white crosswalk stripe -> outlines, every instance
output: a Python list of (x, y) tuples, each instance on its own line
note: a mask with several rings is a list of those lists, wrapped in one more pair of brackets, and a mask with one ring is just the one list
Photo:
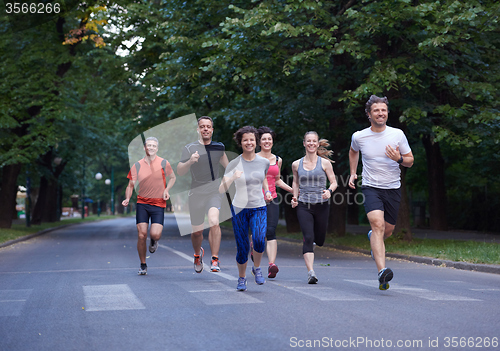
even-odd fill
[(236, 290), (236, 280), (234, 286), (235, 287), (230, 287), (220, 282), (214, 280), (212, 281), (192, 282), (178, 282), (177, 284), (190, 293), (197, 299), (208, 305), (217, 305), (240, 304), (263, 303), (263, 301), (253, 297), (246, 293), (240, 292)]
[(133, 292), (127, 284), (118, 284), (116, 285), (105, 285), (83, 286), (85, 305), (85, 311), (101, 311), (130, 310), (145, 309), (145, 307)]
[(288, 289), (310, 297), (315, 298), (322, 301), (361, 301), (374, 300), (369, 298), (353, 293), (331, 288), (318, 285), (307, 285), (303, 282), (285, 282), (281, 283), (271, 282), (271, 284), (279, 285)]
[(0, 317), (19, 316), (27, 300), (31, 294), (33, 289), (20, 289), (18, 290), (0, 290)]

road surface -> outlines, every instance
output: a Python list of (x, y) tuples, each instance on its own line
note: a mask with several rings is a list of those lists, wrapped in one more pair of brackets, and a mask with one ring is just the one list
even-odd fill
[[(174, 217), (168, 215), (158, 251), (148, 255), (148, 276), (138, 276), (139, 261), (136, 249), (137, 236), (134, 217), (88, 223), (63, 228), (33, 239), (0, 249), (0, 350), (315, 350), (470, 350), (483, 349), (500, 350), (500, 275), (464, 271), (393, 260), (387, 262), (396, 274), (389, 290), (379, 291), (375, 265), (369, 256), (316, 247), (315, 270), (319, 279), (318, 285), (307, 285), (307, 273), (301, 254), (301, 244), (279, 241), (277, 264), (281, 270), (275, 279), (269, 279), (262, 287), (255, 284), (248, 268), (248, 291), (236, 292), (237, 276), (235, 241), (230, 235), (223, 235), (220, 256), (222, 273), (212, 273), (205, 269), (200, 275), (194, 272), (190, 237), (179, 235)], [(205, 263), (209, 264), (210, 249), (205, 236)]]

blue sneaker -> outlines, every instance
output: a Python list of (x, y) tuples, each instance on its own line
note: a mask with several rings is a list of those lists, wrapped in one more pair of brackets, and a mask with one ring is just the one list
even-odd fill
[(247, 282), (246, 278), (240, 277), (238, 279), (237, 290), (240, 291), (246, 291), (247, 289)]
[[(371, 239), (372, 230), (370, 230), (367, 235), (370, 242), (371, 242), (371, 241), (370, 237)], [(370, 251), (371, 257), (374, 261), (373, 251)]]
[(262, 274), (261, 268), (260, 267), (258, 268), (252, 267), (252, 273), (255, 277), (255, 283), (259, 285), (261, 285), (265, 283), (265, 280)]
[(384, 268), (379, 271), (378, 276), (379, 284), (380, 282), (379, 289), (381, 290), (385, 290), (389, 289), (389, 284), (388, 282), (393, 279), (393, 271), (389, 268)]

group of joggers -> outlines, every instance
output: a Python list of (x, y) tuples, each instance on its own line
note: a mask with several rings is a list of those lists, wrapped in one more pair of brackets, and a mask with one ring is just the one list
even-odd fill
[[(219, 252), (221, 237), (219, 215), (222, 201), (233, 183), (235, 191), (230, 204), (232, 224), (237, 248), (236, 258), (239, 274), (237, 290), (244, 292), (247, 288), (246, 270), (249, 254), (253, 263), (251, 271), (257, 284), (261, 285), (266, 282), (261, 268), (262, 254), (266, 251), (268, 259), (267, 278), (275, 278), (280, 269), (276, 264), (277, 249), (276, 232), (279, 216), (278, 187), (293, 194), (291, 204), (295, 209), (303, 236), (303, 256), (308, 273), (307, 282), (314, 285), (319, 281), (314, 269), (314, 244), (320, 246), (324, 245), (327, 229), (331, 196), (337, 187), (328, 140), (319, 138), (318, 132), (310, 131), (305, 133), (303, 141), (306, 155), (292, 163), (293, 183), (291, 187), (281, 179), (282, 158), (271, 152), (277, 135), (272, 129), (265, 127), (244, 126), (234, 133), (234, 139), (243, 152), (229, 163), (224, 144), (213, 141), (213, 120), (206, 115), (198, 119), (197, 131), (199, 139), (185, 146), (176, 170), (179, 176), (191, 173), (191, 185), (188, 197), (188, 203), (192, 228), (191, 239), (194, 252), (194, 268), (197, 273), (203, 272), (204, 250), (202, 246), (205, 217), (208, 218), (209, 233), (208, 237), (211, 253), (211, 272), (220, 272)], [(362, 156), (362, 180), (361, 189), (364, 196), (364, 205), (371, 229), (368, 233), (372, 255), (378, 270), (379, 289), (384, 290), (389, 289), (389, 282), (393, 277), (393, 271), (385, 266), (385, 249), (384, 240), (391, 236), (396, 223), (401, 196), (400, 166), (412, 167), (414, 159), (406, 137), (401, 130), (387, 125), (389, 101), (373, 94), (364, 107), (371, 127), (353, 133), (349, 154), (350, 173), (349, 186), (355, 190), (360, 151)], [(148, 227), (151, 219), (149, 252), (154, 253), (157, 249), (163, 227), (164, 213), (170, 190), (176, 181), (176, 176), (169, 162), (157, 155), (158, 139), (149, 136), (144, 143), (146, 156), (132, 166), (128, 175), (129, 182), (122, 205), (128, 206), (135, 184), (137, 193), (136, 220), (138, 235), (137, 249), (141, 263), (139, 275), (147, 274), (146, 256)], [(226, 170), (221, 181), (219, 175), (219, 164)], [(260, 153), (255, 151), (260, 145)], [(252, 236), (250, 241), (249, 228)]]

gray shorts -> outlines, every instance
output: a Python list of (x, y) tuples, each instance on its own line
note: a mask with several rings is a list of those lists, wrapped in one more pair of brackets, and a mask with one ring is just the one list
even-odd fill
[(202, 194), (190, 193), (188, 198), (190, 214), (191, 225), (196, 226), (203, 225), (205, 220), (205, 216), (210, 208), (214, 207), (220, 210), (221, 206), (221, 194), (217, 192), (218, 193)]

